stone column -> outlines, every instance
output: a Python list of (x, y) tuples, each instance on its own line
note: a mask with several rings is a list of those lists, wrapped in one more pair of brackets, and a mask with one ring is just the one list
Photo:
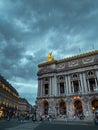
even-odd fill
[(81, 93), (84, 93), (84, 89), (83, 80), (82, 74), (81, 73), (79, 74), (80, 78), (81, 89)]
[(97, 79), (95, 77), (95, 87), (97, 91), (98, 89)]
[(38, 97), (42, 95), (41, 94), (40, 92), (41, 92), (40, 88), (41, 88), (40, 84), (40, 80), (38, 78), (38, 86), (37, 95)]
[(71, 101), (72, 101), (69, 97), (66, 101), (66, 109), (68, 118), (72, 118), (73, 113), (72, 112), (72, 106)]
[(49, 80), (50, 78), (49, 87), (49, 97), (50, 97), (52, 93), (51, 94), (52, 85), (51, 87), (52, 82), (51, 84), (52, 80), (50, 76)]
[(59, 96), (59, 84), (57, 82), (57, 96)]
[(84, 83), (83, 81), (84, 85), (84, 89), (86, 93), (88, 92), (87, 88), (87, 84), (85, 76), (85, 73), (83, 73), (83, 79)]
[(50, 114), (54, 113), (54, 108), (53, 110), (54, 104), (53, 103), (53, 99), (49, 99), (48, 104), (49, 105), (48, 108), (49, 106), (48, 110), (48, 114)]
[(53, 82), (53, 77), (51, 77), (51, 97), (53, 94), (53, 90), (54, 92), (53, 87), (54, 87)]
[(90, 93), (90, 88), (89, 79), (87, 79), (87, 82), (88, 90)]
[(96, 69), (96, 79), (97, 89), (98, 91), (98, 71)]
[(53, 92), (53, 95), (56, 96), (57, 96), (57, 85), (56, 74), (54, 74), (54, 77), (52, 79), (53, 83), (52, 81)]
[(92, 105), (90, 99), (89, 99), (87, 104), (88, 106), (89, 115), (92, 116), (93, 116)]
[(74, 93), (74, 89), (73, 80), (71, 83), (71, 93)]
[(85, 116), (85, 117), (89, 115), (87, 101), (88, 103), (88, 99), (85, 97), (82, 98), (82, 103), (83, 113)]
[(59, 104), (55, 99), (55, 115), (57, 116), (59, 113)]
[(70, 115), (70, 102), (67, 98), (66, 103), (66, 113), (69, 119)]
[(64, 81), (64, 94), (66, 94), (66, 83)]
[(69, 86), (68, 85), (68, 81), (67, 76), (65, 76), (66, 88), (66, 95), (68, 95), (68, 90)]
[(60, 97), (60, 83), (58, 83), (58, 94)]
[(41, 88), (40, 96), (42, 97), (44, 94), (44, 90), (43, 86), (44, 88), (43, 83), (43, 79), (41, 79), (41, 82), (40, 80), (41, 84), (40, 88), (41, 86), (40, 90)]
[(78, 81), (79, 85), (79, 92), (83, 91), (82, 90), (80, 80)]
[(70, 76), (68, 74), (68, 78), (69, 90), (69, 94), (71, 94), (71, 85)]
[(98, 81), (98, 71), (96, 69), (96, 75)]
[(92, 108), (90, 100), (88, 97), (83, 97), (82, 100), (83, 111), (86, 118), (88, 119), (92, 118)]

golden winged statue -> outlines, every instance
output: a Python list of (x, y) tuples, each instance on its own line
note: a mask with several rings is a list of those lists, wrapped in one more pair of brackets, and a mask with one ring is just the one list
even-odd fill
[(54, 58), (51, 51), (50, 53), (49, 51), (48, 55), (47, 62), (52, 61), (54, 61)]

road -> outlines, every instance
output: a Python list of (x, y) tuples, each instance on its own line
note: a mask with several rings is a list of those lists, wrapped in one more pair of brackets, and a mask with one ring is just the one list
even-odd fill
[(90, 122), (80, 122), (74, 121), (76, 122), (71, 121), (66, 123), (65, 121), (56, 121), (48, 122), (50, 121), (37, 122), (33, 123), (32, 121), (23, 121), (25, 122), (11, 120), (9, 121), (0, 121), (0, 130), (98, 130), (98, 126), (94, 125), (94, 123)]
[(92, 123), (91, 123), (85, 122), (87, 123), (83, 122), (82, 123), (80, 122), (66, 122), (68, 123), (62, 122), (46, 122), (42, 123), (33, 130), (98, 130), (98, 126), (96, 126)]
[(7, 128), (11, 128), (17, 126), (21, 124), (24, 124), (24, 122), (22, 122), (14, 120), (6, 121), (8, 120), (0, 120), (0, 130), (5, 130)]
[(22, 121), (12, 120), (8, 121), (4, 120), (0, 120), (0, 130), (32, 130), (40, 124), (42, 122), (32, 122), (32, 120), (26, 120)]

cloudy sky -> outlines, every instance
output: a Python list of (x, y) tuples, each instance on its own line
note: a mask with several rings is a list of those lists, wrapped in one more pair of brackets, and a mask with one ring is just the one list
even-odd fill
[(24, 97), (30, 102), (28, 103), (34, 104), (36, 98), (37, 92), (37, 85), (38, 87), (37, 78), (37, 73), (38, 69), (37, 65), (47, 59), (48, 52), (52, 51), (55, 59), (60, 59), (75, 55), (82, 53), (88, 52), (98, 48), (98, 0), (0, 0), (0, 71), (1, 75), (5, 77), (19, 93), (20, 97)]

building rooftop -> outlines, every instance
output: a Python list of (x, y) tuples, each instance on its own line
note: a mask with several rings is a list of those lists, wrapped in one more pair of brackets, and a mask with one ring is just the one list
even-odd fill
[(54, 60), (46, 61), (42, 63), (38, 64), (38, 67), (40, 67), (51, 64), (55, 63), (55, 64), (60, 62), (69, 61), (73, 60), (79, 58), (77, 59), (82, 58), (88, 56), (90, 56), (94, 54), (98, 54), (98, 50), (93, 50), (95, 51), (92, 51), (80, 54), (73, 56), (65, 58), (58, 60)]
[(16, 89), (7, 81), (4, 77), (0, 75), (0, 82), (1, 82), (7, 86), (5, 87), (7, 87), (18, 96), (19, 96), (19, 95)]

